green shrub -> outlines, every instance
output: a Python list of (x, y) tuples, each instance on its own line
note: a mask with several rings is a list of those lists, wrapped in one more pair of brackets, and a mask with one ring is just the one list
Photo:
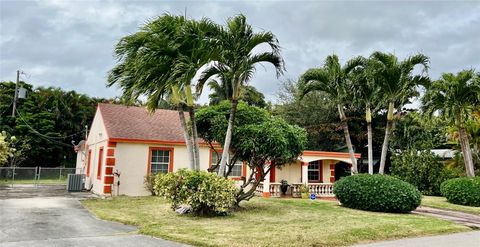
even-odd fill
[(441, 188), (441, 193), (449, 202), (462, 205), (480, 207), (480, 177), (471, 178), (463, 177), (448, 180), (442, 183)]
[(155, 175), (148, 175), (144, 177), (144, 185), (145, 189), (146, 189), (152, 194), (150, 195), (155, 195), (155, 191), (154, 187), (155, 183)]
[(408, 183), (393, 177), (385, 175), (378, 175), (361, 174), (342, 178), (334, 184), (334, 193), (339, 201), (346, 207), (370, 211), (389, 212), (398, 212), (402, 213), (409, 212), (413, 210), (420, 205), (421, 199), (421, 195), (418, 189), (414, 186)]
[(173, 209), (181, 205), (188, 205), (192, 207), (193, 213), (200, 215), (209, 215), (225, 213), (236, 203), (236, 196), (237, 189), (233, 181), (216, 175), (216, 174), (203, 171), (189, 171), (183, 169), (173, 173), (161, 174), (156, 175), (154, 188), (157, 195), (161, 196), (170, 201)]
[(448, 179), (455, 177), (454, 173), (445, 167), (445, 166), (436, 155), (429, 151), (425, 151), (417, 152), (417, 150), (407, 150), (398, 155), (392, 156), (392, 162), (391, 175), (409, 183), (417, 187), (424, 195), (440, 195), (440, 187), (441, 183)]

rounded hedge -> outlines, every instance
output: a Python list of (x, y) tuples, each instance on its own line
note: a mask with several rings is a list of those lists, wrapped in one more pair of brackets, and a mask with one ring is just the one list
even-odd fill
[(476, 177), (472, 178), (462, 177), (448, 180), (442, 183), (440, 189), (441, 193), (449, 202), (462, 205), (480, 207), (480, 177)]
[(404, 213), (412, 211), (420, 205), (421, 201), (421, 194), (415, 186), (396, 178), (390, 176), (377, 174), (376, 175), (362, 174), (342, 178), (334, 184), (334, 193), (339, 201), (346, 207), (370, 211), (387, 212), (393, 212)]

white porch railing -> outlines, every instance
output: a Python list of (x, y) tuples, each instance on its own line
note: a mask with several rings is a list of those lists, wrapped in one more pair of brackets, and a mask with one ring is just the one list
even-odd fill
[(313, 193), (317, 196), (322, 197), (333, 197), (335, 196), (333, 192), (333, 183), (309, 183), (308, 185), (310, 194), (311, 193)]
[(278, 183), (270, 183), (270, 196), (273, 197), (280, 197), (281, 193), (280, 185), (282, 184)]
[(256, 195), (258, 196), (262, 196), (263, 194), (263, 184), (261, 181), (257, 186), (255, 192)]
[[(310, 183), (307, 185), (309, 189), (309, 193), (313, 193), (318, 197), (333, 197), (335, 196), (333, 192), (333, 183)], [(292, 197), (301, 197), (301, 193), (300, 189), (301, 183), (296, 183), (291, 185)]]
[[(273, 197), (280, 197), (281, 193), (280, 186), (282, 184), (278, 183), (270, 183), (270, 189), (269, 187), (270, 196)], [(257, 185), (255, 193), (258, 196), (263, 196), (264, 186), (263, 182), (261, 182)]]
[(303, 184), (301, 183), (297, 183), (293, 184), (293, 182), (290, 187), (291, 187), (292, 197), (301, 197), (300, 186)]

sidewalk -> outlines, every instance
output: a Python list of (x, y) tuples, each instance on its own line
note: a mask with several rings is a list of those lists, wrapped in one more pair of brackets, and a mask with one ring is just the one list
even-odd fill
[(473, 231), (471, 232), (459, 233), (446, 235), (426, 237), (410, 238), (390, 241), (378, 242), (370, 244), (356, 245), (353, 247), (480, 247), (480, 231)]

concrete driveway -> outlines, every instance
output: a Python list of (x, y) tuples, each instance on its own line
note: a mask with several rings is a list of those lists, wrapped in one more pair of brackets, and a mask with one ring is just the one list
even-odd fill
[(0, 188), (0, 246), (77, 246), (105, 246), (114, 244), (116, 246), (186, 246), (177, 243), (137, 234), (136, 227), (100, 220), (91, 215), (79, 202), (79, 200), (93, 196), (88, 193), (66, 193), (64, 187), (44, 187), (36, 188), (29, 186), (17, 188), (4, 187)]

